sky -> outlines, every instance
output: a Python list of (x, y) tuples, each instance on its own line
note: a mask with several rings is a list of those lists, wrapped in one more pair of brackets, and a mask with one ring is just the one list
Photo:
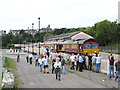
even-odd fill
[(92, 26), (96, 23), (101, 21), (107, 19), (110, 21), (116, 21), (114, 20), (118, 19), (118, 1), (120, 1), (120, 0), (0, 0), (0, 30), (6, 30), (8, 33), (10, 29), (15, 30), (23, 29), (32, 28), (32, 23), (34, 23), (34, 28), (37, 29), (38, 29), (38, 17), (40, 17), (40, 28), (47, 27), (49, 23), (52, 29), (57, 28), (65, 28), (63, 27), (70, 28), (74, 28), (83, 27)]

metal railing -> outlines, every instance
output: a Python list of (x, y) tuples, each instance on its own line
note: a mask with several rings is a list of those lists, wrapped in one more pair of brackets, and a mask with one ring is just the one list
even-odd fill
[(101, 51), (110, 52), (120, 52), (120, 46), (100, 46), (99, 48)]

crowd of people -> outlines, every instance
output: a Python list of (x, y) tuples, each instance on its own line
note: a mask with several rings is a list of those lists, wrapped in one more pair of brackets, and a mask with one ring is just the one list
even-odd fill
[[(101, 62), (102, 58), (100, 54), (99, 55), (94, 53), (94, 54), (87, 55), (85, 54), (86, 55), (80, 54), (79, 53), (76, 57), (74, 54), (74, 53), (68, 56), (69, 66), (70, 64), (73, 65), (69, 68), (72, 70), (75, 70), (75, 66), (76, 66), (76, 70), (80, 70), (78, 71), (83, 72), (83, 68), (85, 70), (95, 71), (93, 72), (99, 73), (100, 72)], [(114, 78), (114, 72), (116, 74), (115, 78), (115, 82), (117, 80), (120, 74), (120, 57), (116, 63), (114, 63), (115, 61), (114, 57), (111, 53), (108, 57), (109, 63), (109, 78)], [(86, 58), (88, 60), (88, 64), (87, 65)], [(111, 74), (112, 71), (112, 76)], [(119, 80), (120, 82), (120, 77)]]
[[(95, 53), (87, 55), (88, 54), (83, 55), (85, 54), (80, 54), (74, 55), (74, 53), (70, 54), (67, 59), (66, 61), (65, 58), (65, 57), (60, 55), (56, 55), (55, 58), (51, 59), (53, 58), (51, 58), (52, 56), (49, 51), (48, 49), (47, 52), (44, 54), (39, 54), (41, 55), (37, 54), (35, 57), (35, 66), (41, 67), (40, 68), (40, 72), (43, 72), (49, 74), (49, 64), (48, 62), (52, 60), (52, 74), (56, 73), (56, 76), (58, 71), (61, 73), (65, 73), (64, 74), (66, 73), (65, 69), (66, 71), (65, 67), (66, 63), (70, 66), (70, 70), (76, 70), (82, 72), (85, 70), (93, 71), (97, 73), (101, 72), (100, 71), (101, 63), (102, 58), (100, 54), (97, 54)], [(120, 74), (120, 58), (115, 64), (115, 60), (113, 55), (111, 53), (108, 57), (109, 63), (109, 76), (110, 78), (114, 78), (115, 76), (115, 81), (117, 80)], [(26, 59), (27, 63), (33, 64), (31, 63), (33, 63), (33, 55), (31, 53), (27, 53), (26, 55)], [(56, 71), (57, 66), (58, 67), (61, 69)], [(85, 61), (88, 60), (87, 62)], [(112, 71), (112, 75), (111, 73)], [(115, 74), (117, 75), (114, 75)], [(120, 82), (120, 79), (119, 80)]]
[[(78, 71), (83, 72), (83, 68), (84, 69), (92, 71), (97, 71), (95, 72), (99, 73), (100, 69), (101, 61), (102, 58), (100, 54), (99, 55), (97, 54), (92, 54), (88, 55), (84, 54), (86, 55), (82, 54), (79, 54), (75, 56), (74, 53), (68, 56), (68, 58), (69, 64), (73, 65), (69, 68), (72, 70), (75, 70), (75, 66), (76, 66), (76, 70), (80, 70)], [(87, 64), (86, 59), (88, 59), (88, 65), (85, 64)], [(95, 69), (96, 67), (96, 70)]]

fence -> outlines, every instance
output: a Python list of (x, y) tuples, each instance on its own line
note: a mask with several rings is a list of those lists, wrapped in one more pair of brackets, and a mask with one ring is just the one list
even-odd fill
[(120, 54), (120, 45), (118, 46), (101, 46), (98, 48), (102, 51), (109, 52), (114, 52), (118, 53), (119, 52)]
[(2, 75), (2, 67), (4, 66), (5, 62), (5, 57), (6, 53), (5, 50), (0, 50), (0, 90), (1, 88)]

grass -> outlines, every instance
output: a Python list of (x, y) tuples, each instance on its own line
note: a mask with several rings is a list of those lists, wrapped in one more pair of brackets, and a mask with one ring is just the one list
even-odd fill
[(5, 63), (4, 68), (12, 69), (13, 73), (15, 77), (15, 88), (17, 88), (19, 84), (18, 76), (17, 75), (15, 71), (16, 67), (16, 63), (13, 59), (6, 57), (5, 58)]

